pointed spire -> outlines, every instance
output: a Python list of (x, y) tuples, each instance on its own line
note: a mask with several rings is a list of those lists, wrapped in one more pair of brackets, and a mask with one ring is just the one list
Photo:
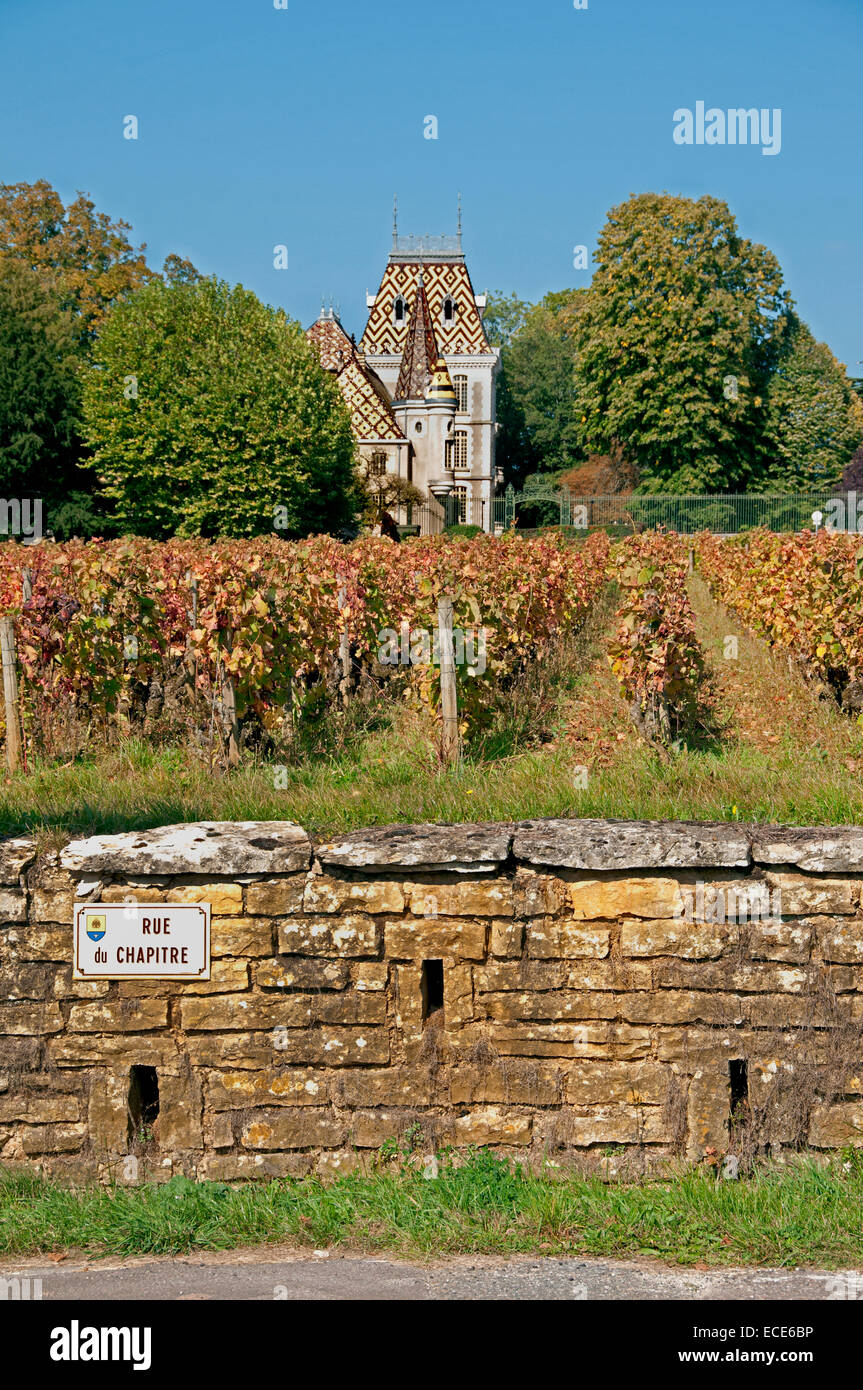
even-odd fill
[(416, 294), (409, 321), (398, 381), (394, 396), (395, 400), (423, 400), (430, 386), (439, 355), (421, 269), (416, 288)]
[(425, 398), (431, 403), (448, 405), (455, 411), (457, 404), (457, 398), (449, 371), (443, 356), (439, 354), (437, 358), (429, 387)]
[(393, 204), (393, 250), (397, 250), (398, 234), (398, 206), (397, 195), (394, 195)]
[(458, 245), (458, 249), (462, 250), (462, 196), (460, 191), (458, 195), (457, 233)]

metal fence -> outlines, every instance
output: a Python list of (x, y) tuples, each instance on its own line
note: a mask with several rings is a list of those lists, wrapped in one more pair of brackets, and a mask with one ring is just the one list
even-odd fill
[(505, 494), (494, 499), (494, 521), (496, 530), (514, 525), (521, 528), (561, 525), (584, 529), (595, 527), (617, 527), (628, 530), (661, 526), (682, 533), (693, 533), (703, 529), (730, 535), (752, 526), (762, 526), (775, 531), (798, 531), (812, 526), (813, 511), (827, 514), (830, 502), (842, 495), (835, 490), (796, 494), (627, 495), (583, 496), (549, 490), (517, 493), (509, 487)]

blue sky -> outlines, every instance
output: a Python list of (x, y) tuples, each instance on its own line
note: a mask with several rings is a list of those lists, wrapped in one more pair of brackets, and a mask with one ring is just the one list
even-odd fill
[[(155, 266), (172, 250), (191, 258), (202, 271), (245, 284), (307, 324), (332, 295), (349, 330), (363, 331), (366, 289), (376, 289), (390, 243), (392, 195), (398, 192), (402, 232), (454, 232), (458, 190), (464, 195), (464, 245), (476, 289), (516, 290), (527, 299), (590, 279), (572, 267), (574, 245), (593, 247), (608, 209), (634, 192), (665, 190), (693, 197), (708, 193), (728, 200), (742, 232), (776, 252), (803, 317), (855, 374), (863, 352), (863, 199), (861, 69), (863, 54), (863, 0), (592, 0), (576, 11), (571, 0), (402, 0), (289, 0), (285, 11), (264, 0), (0, 0), (0, 182), (50, 180), (66, 199), (86, 189), (101, 209), (129, 221)], [(678, 146), (673, 139), (673, 112), (702, 100), (714, 107), (782, 108), (782, 149), (774, 158), (751, 146)], [(288, 270), (273, 269), (273, 246), (288, 245)], [(123, 117), (138, 116), (139, 140), (123, 139)], [(427, 115), (438, 117), (438, 140), (423, 138)]]

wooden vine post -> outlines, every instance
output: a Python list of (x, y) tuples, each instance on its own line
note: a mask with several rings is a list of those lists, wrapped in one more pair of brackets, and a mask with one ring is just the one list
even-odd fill
[(440, 598), (438, 605), (438, 622), (440, 653), (440, 674), (442, 729), (442, 753), (444, 762), (448, 767), (457, 764), (459, 756), (459, 730), (453, 630), (453, 603), (451, 598)]
[(15, 640), (14, 623), (11, 618), (5, 617), (0, 620), (0, 654), (2, 654), (2, 667), (5, 709), (6, 733), (6, 756), (7, 766), (10, 772), (18, 771), (21, 764), (22, 745), (15, 652)]
[[(342, 705), (347, 705), (349, 698), (352, 668), (350, 638), (346, 629), (340, 634), (339, 651), (339, 664), (340, 678), (339, 687)], [(338, 592), (338, 607), (340, 611), (347, 605), (347, 591), (343, 585)]]

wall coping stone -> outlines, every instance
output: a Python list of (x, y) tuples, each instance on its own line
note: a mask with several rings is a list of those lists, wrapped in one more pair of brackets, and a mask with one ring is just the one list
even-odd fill
[(802, 870), (816, 872), (863, 872), (863, 827), (853, 826), (827, 827), (778, 827), (766, 826), (751, 829), (753, 863), (768, 865), (793, 865)]
[(517, 861), (536, 866), (591, 870), (624, 870), (650, 868), (748, 867), (751, 861), (749, 837), (744, 827), (731, 823), (699, 823), (586, 819), (576, 820), (548, 820), (525, 821), (516, 826), (512, 852)]
[[(197, 822), (72, 840), (59, 855), (61, 866), (77, 878), (108, 874), (124, 877), (149, 878), (183, 875), (245, 878), (307, 871), (314, 860), (319, 870), (414, 872), (491, 873), (508, 861), (536, 868), (610, 872), (643, 869), (743, 868), (789, 866), (804, 872), (863, 872), (863, 826), (812, 827), (748, 826), (724, 822), (631, 821), (608, 819), (535, 819), (521, 822), (393, 825), (355, 831), (314, 844), (303, 827), (288, 821)], [(14, 886), (37, 857), (36, 839), (24, 836), (0, 840), (0, 885)]]
[(60, 863), (73, 874), (111, 873), (133, 873), (140, 876), (188, 874), (212, 874), (219, 877), (238, 874), (278, 874), (309, 870), (311, 858), (311, 842), (303, 828), (290, 821), (237, 821), (188, 823), (73, 841), (61, 852)]
[(21, 874), (35, 861), (37, 853), (36, 839), (29, 837), (11, 838), (0, 841), (0, 883), (4, 886), (18, 885)]
[(369, 867), (394, 870), (432, 870), (465, 873), (479, 873), (493, 870), (509, 858), (514, 827), (511, 823), (463, 823), (451, 824), (397, 825), (352, 832), (316, 846), (315, 855), (322, 866), (361, 869)]

